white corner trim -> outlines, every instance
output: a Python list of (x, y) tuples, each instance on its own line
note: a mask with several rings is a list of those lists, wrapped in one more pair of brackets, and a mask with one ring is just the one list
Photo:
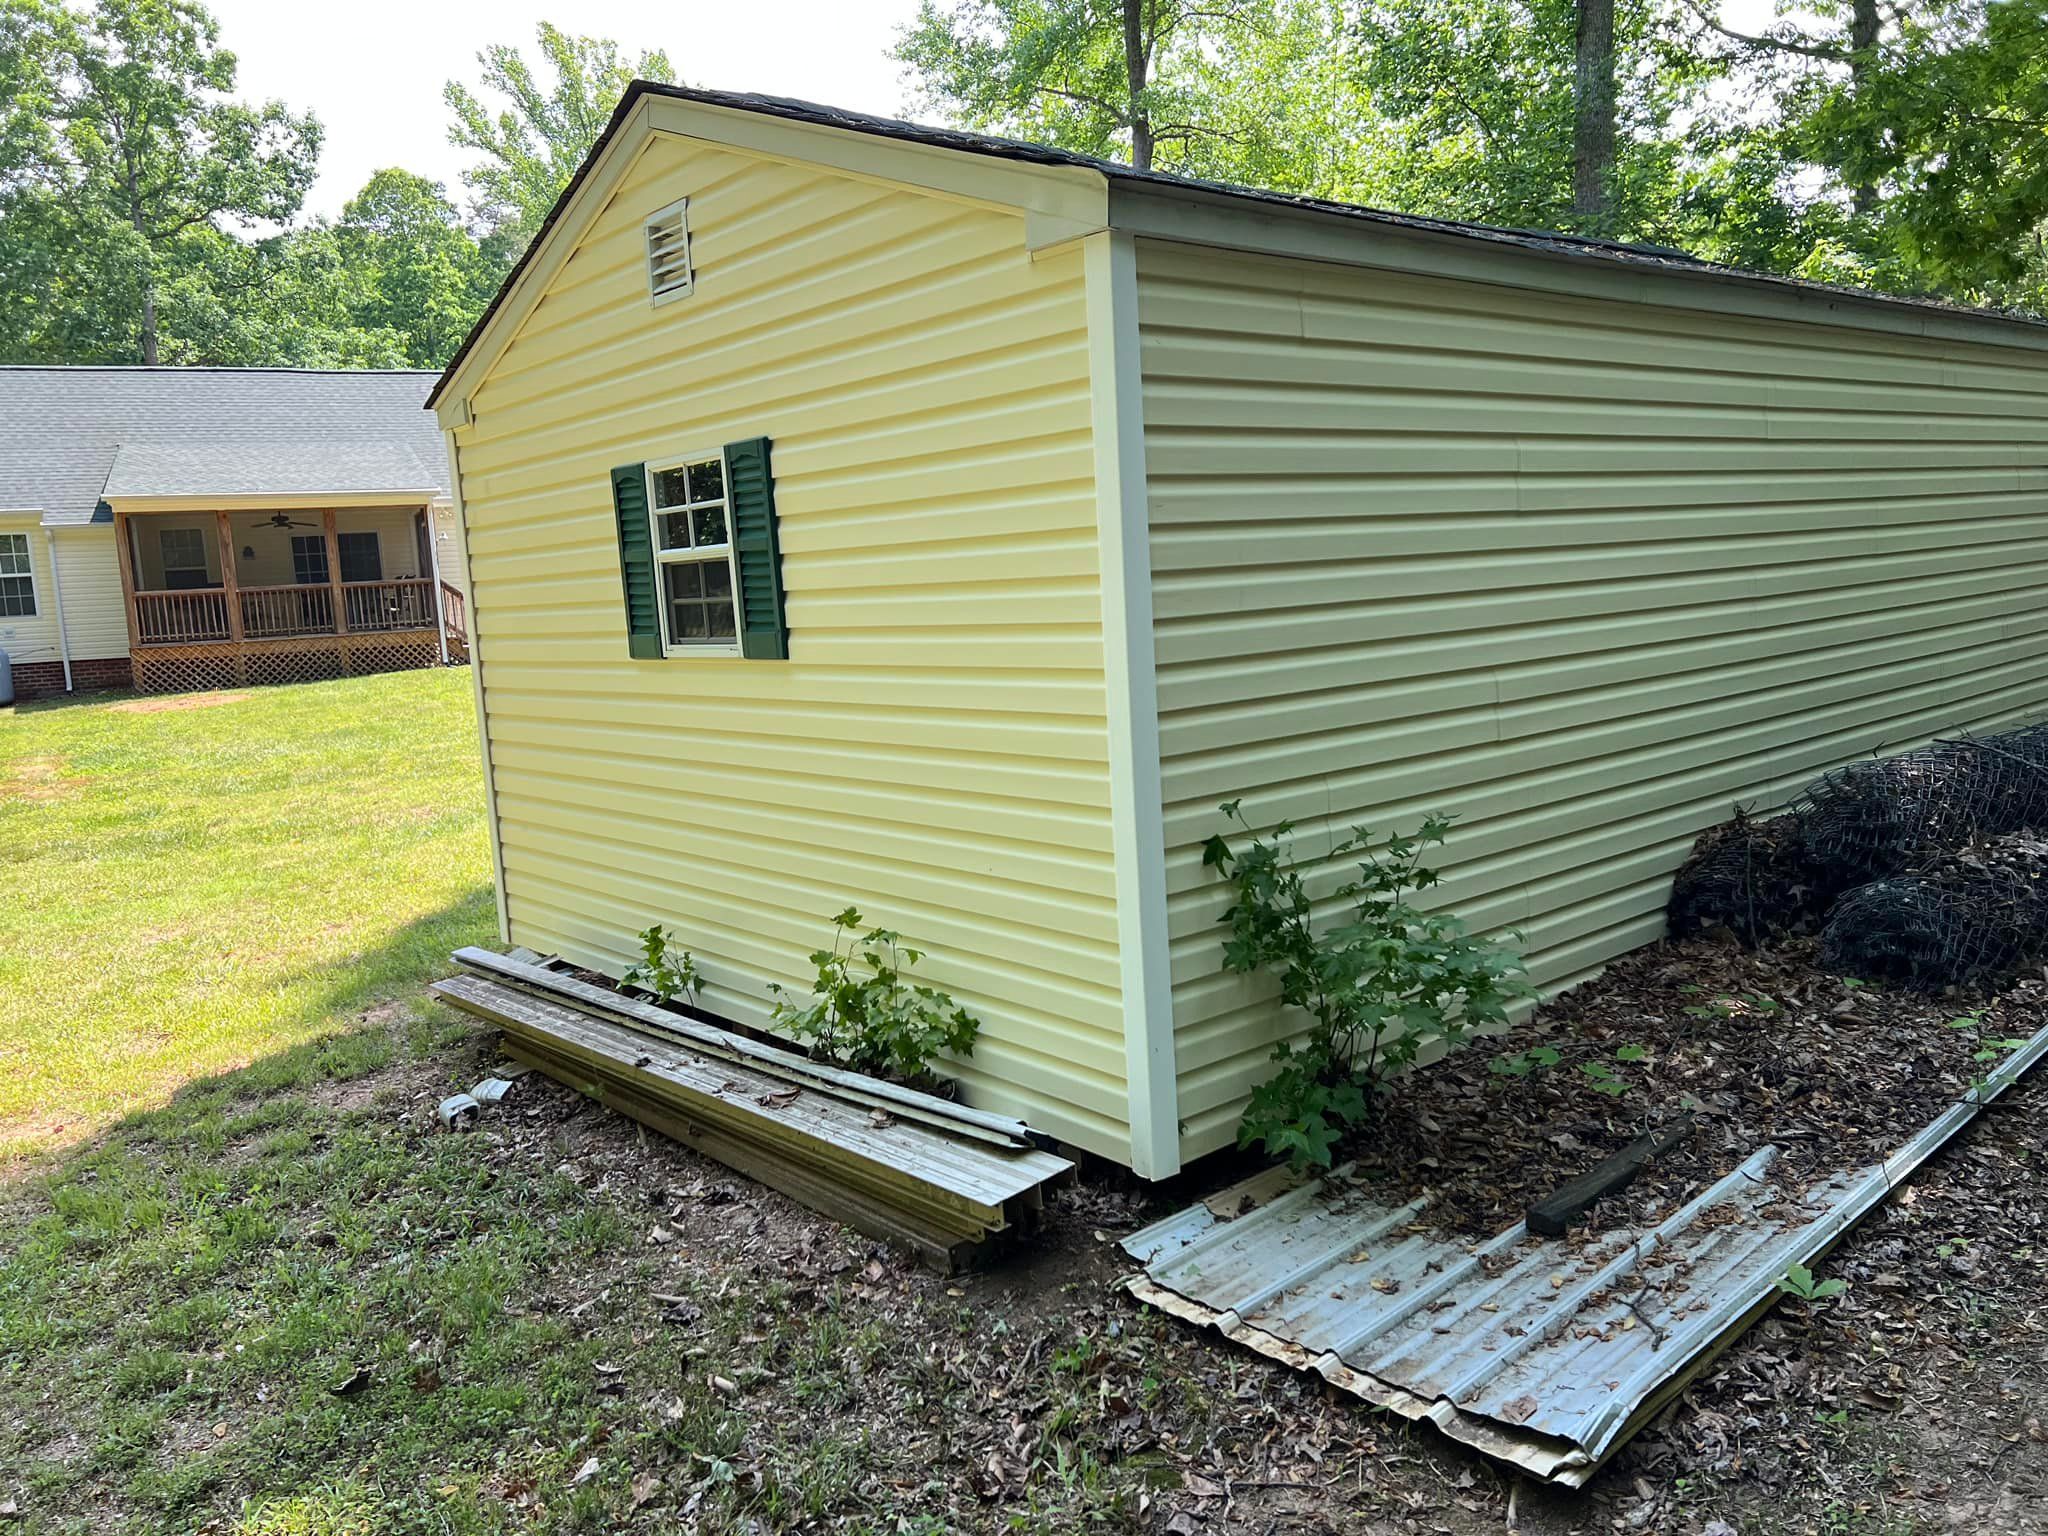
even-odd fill
[(1104, 230), (1083, 240), (1104, 637), (1112, 832), (1133, 1171), (1146, 1178), (1161, 1179), (1180, 1170), (1181, 1154), (1166, 903), (1165, 856), (1134, 240), (1127, 234)]
[[(463, 495), (458, 445), (453, 430), (444, 433), (449, 466), (453, 507), (460, 535), (462, 586), (466, 602), (467, 637), (481, 759), (488, 839), (492, 863), (498, 931), (502, 942), (511, 943), (499, 816), (495, 796), (494, 771), (484, 685), (475, 586), (470, 565), (470, 540)], [(435, 550), (434, 535), (430, 527), (430, 550)], [(435, 593), (438, 608), (439, 587)]]

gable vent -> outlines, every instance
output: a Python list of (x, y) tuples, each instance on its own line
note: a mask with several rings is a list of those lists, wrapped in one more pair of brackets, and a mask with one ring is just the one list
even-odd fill
[(651, 299), (657, 304), (688, 294), (692, 286), (689, 234), (687, 219), (688, 199), (682, 199), (660, 210), (646, 221), (648, 273)]

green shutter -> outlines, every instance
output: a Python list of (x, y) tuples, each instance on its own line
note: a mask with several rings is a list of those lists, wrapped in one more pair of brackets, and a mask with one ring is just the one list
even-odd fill
[(659, 623), (657, 577), (648, 513), (646, 466), (638, 463), (616, 467), (611, 474), (630, 654), (637, 658), (659, 658), (663, 654)]
[(787, 659), (788, 649), (769, 439), (757, 438), (727, 445), (724, 450), (739, 581), (738, 624), (742, 654), (749, 659)]

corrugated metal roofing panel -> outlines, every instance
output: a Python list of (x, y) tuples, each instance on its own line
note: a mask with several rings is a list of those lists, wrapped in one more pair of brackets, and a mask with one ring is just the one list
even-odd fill
[(1795, 1191), (1771, 1178), (1778, 1149), (1768, 1146), (1652, 1226), (1542, 1238), (1520, 1224), (1486, 1241), (1462, 1241), (1431, 1230), (1426, 1196), (1396, 1208), (1379, 1201), (1345, 1169), (1305, 1183), (1268, 1173), (1134, 1234), (1122, 1246), (1146, 1268), (1130, 1285), (1138, 1297), (1412, 1418), (1429, 1418), (1454, 1437), (1548, 1479), (1577, 1486), (1693, 1373), (1771, 1304), (1788, 1269), (1821, 1253), (2048, 1050), (2045, 1027), (1985, 1081), (1884, 1162), (1844, 1171)]

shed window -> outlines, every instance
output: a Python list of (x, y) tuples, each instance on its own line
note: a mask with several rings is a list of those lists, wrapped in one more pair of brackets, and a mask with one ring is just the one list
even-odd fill
[(713, 454), (648, 467), (651, 536), (659, 576), (664, 647), (668, 653), (712, 647), (728, 651), (738, 647), (734, 594), (735, 577), (724, 456)]
[(29, 535), (21, 533), (0, 534), (0, 617), (36, 617), (37, 609), (31, 562)]
[(688, 199), (683, 199), (663, 208), (648, 219), (645, 226), (650, 297), (657, 305), (688, 294), (692, 286), (690, 241), (687, 217)]

